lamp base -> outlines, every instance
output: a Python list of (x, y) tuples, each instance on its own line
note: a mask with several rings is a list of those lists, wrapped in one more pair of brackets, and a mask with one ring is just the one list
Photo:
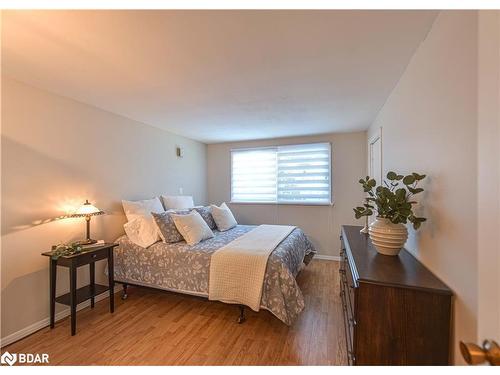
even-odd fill
[(87, 239), (85, 240), (81, 240), (76, 243), (79, 245), (83, 245), (81, 246), (93, 244), (97, 243), (97, 240), (91, 239)]

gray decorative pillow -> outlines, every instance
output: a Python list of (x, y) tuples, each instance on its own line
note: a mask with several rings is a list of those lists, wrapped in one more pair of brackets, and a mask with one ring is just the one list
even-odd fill
[(207, 224), (211, 230), (216, 229), (216, 224), (211, 212), (211, 208), (208, 206), (204, 206), (206, 207), (195, 207), (194, 210), (196, 210), (201, 216)]
[(173, 213), (181, 215), (189, 214), (190, 210), (182, 210), (178, 211), (170, 210), (169, 211), (158, 213), (151, 212), (151, 213), (158, 228), (162, 241), (168, 243), (173, 243), (185, 240), (176, 227), (172, 218), (170, 214)]

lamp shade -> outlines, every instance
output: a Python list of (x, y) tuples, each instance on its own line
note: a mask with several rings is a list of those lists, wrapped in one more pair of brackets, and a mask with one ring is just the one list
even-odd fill
[(70, 216), (75, 217), (79, 217), (92, 216), (104, 214), (104, 212), (100, 210), (96, 207), (91, 204), (90, 204), (87, 199), (86, 201), (75, 213)]

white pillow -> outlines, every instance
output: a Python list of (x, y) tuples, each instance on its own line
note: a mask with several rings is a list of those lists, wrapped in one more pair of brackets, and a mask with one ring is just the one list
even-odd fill
[(169, 196), (161, 195), (161, 197), (165, 210), (169, 210), (174, 209), (172, 210), (185, 209), (192, 208), (194, 205), (193, 197), (191, 196)]
[(170, 214), (171, 218), (172, 218), (177, 229), (181, 234), (189, 246), (190, 245), (194, 245), (206, 239), (213, 238), (214, 234), (205, 221), (197, 211), (193, 211), (186, 215)]
[[(154, 199), (135, 201), (130, 201), (122, 200), (122, 204), (128, 221), (131, 222), (137, 219), (145, 219), (140, 222), (130, 226), (142, 232), (137, 234), (140, 238), (147, 239), (145, 242), (141, 241), (141, 243), (145, 243), (149, 242), (149, 237), (153, 232), (157, 234), (154, 242), (160, 240), (160, 233), (150, 212), (161, 213), (165, 211), (158, 197), (152, 198)], [(135, 240), (130, 239), (135, 243)], [(128, 236), (127, 229), (126, 231)]]
[(128, 221), (132, 221), (139, 217), (151, 217), (151, 212), (160, 213), (165, 211), (163, 207), (159, 198), (155, 197), (156, 198), (146, 200), (130, 201), (122, 200), (123, 208)]
[(153, 222), (153, 218), (141, 217), (141, 216), (137, 218), (124, 224), (124, 229), (126, 234), (131, 241), (136, 244), (142, 247), (146, 248), (159, 240), (158, 231), (156, 227)]
[(219, 231), (226, 231), (236, 226), (237, 222), (228, 206), (223, 202), (220, 207), (213, 205), (210, 206), (212, 210), (212, 215)]

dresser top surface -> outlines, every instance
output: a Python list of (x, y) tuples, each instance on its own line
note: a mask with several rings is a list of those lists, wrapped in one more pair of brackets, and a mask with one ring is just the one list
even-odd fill
[(400, 252), (398, 256), (388, 256), (379, 254), (371, 243), (368, 234), (364, 234), (360, 233), (361, 226), (350, 226), (346, 225), (342, 227), (342, 235), (345, 240), (345, 244), (352, 256), (357, 276), (353, 275), (358, 281), (432, 291), (437, 293), (452, 294), (448, 286), (439, 279), (410, 253), (404, 249)]

